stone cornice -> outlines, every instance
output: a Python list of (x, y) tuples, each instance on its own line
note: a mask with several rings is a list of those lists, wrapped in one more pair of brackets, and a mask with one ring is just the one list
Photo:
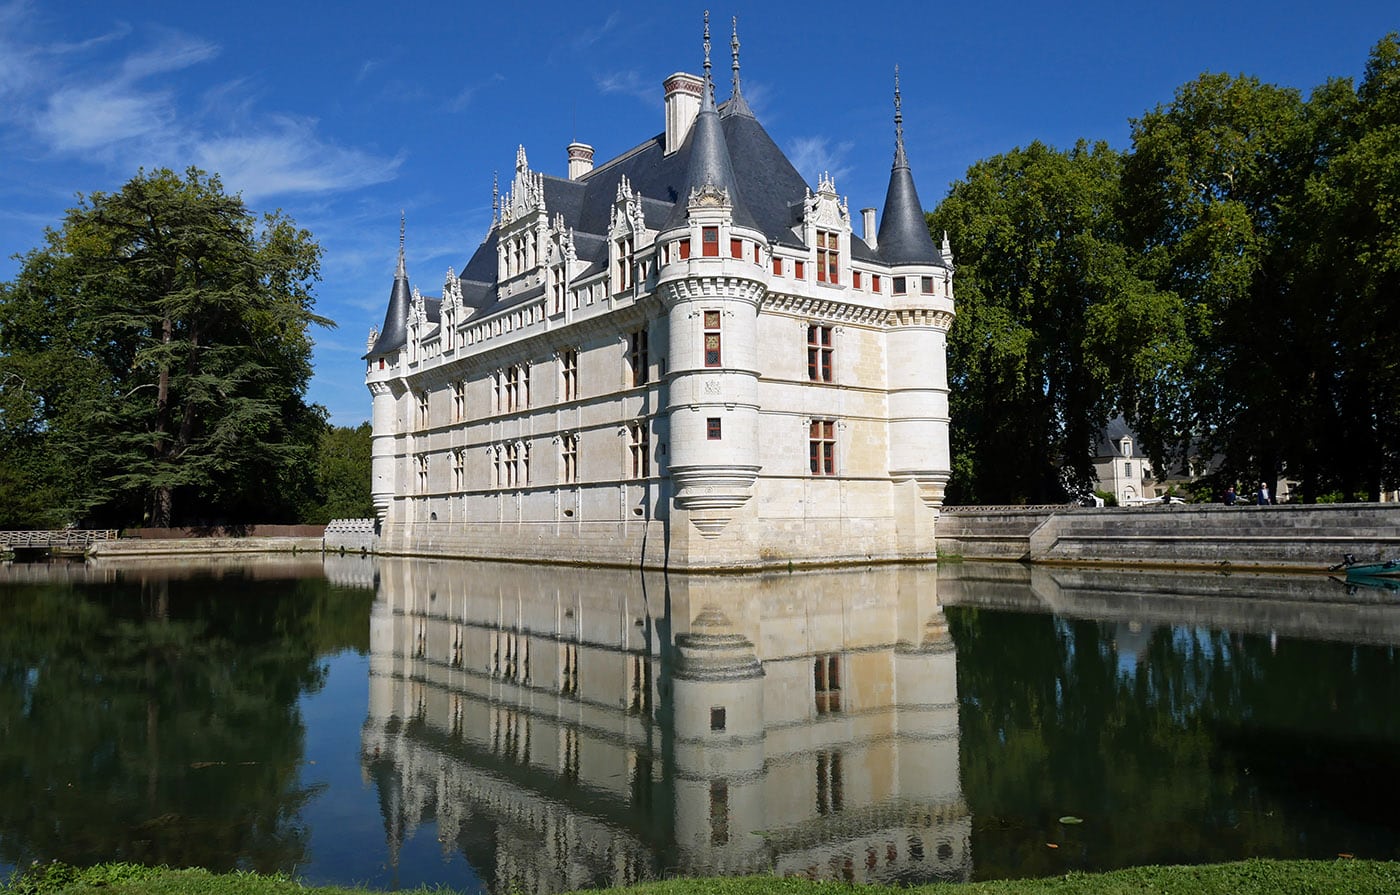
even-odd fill
[(929, 308), (905, 308), (886, 312), (885, 325), (890, 328), (901, 327), (916, 327), (925, 326), (946, 331), (950, 328), (954, 318), (954, 314), (945, 310)]
[(785, 313), (795, 316), (874, 326), (885, 324), (889, 311), (884, 308), (861, 305), (835, 299), (770, 292), (764, 300), (763, 310)]

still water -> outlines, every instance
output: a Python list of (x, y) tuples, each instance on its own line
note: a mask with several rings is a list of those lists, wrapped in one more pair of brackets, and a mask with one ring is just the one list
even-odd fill
[(471, 563), (320, 557), (245, 564), (0, 567), (0, 876), (36, 861), (129, 861), (295, 873), (311, 883), (354, 883), (386, 888), (436, 882), (462, 890), (551, 892), (675, 875), (763, 872), (860, 881), (974, 880), (1255, 856), (1400, 858), (1400, 593), (1347, 588), (1327, 578), (1073, 570), (978, 564), (758, 576), (683, 576)]

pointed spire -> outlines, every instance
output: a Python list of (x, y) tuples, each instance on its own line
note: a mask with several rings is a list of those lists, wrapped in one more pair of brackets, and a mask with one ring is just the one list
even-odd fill
[(396, 274), (396, 279), (406, 279), (405, 252), (405, 243), (406, 213), (402, 208), (401, 213), (398, 256)]
[(680, 151), (686, 155), (686, 172), (679, 189), (676, 203), (664, 229), (682, 226), (688, 218), (689, 205), (694, 196), (703, 192), (713, 196), (721, 193), (726, 196), (734, 223), (745, 227), (758, 228), (753, 218), (740, 198), (722, 124), (715, 105), (711, 75), (709, 19), (706, 10), (703, 36), (704, 54), (704, 73), (701, 108), (687, 138)]
[(732, 54), (732, 96), (737, 97), (741, 95), (740, 78), (740, 67), (739, 56), (740, 44), (737, 32), (737, 16), (733, 16), (732, 23), (731, 50)]
[[(704, 11), (703, 45), (704, 57), (703, 64), (705, 89), (705, 96), (712, 105), (713, 103), (713, 84), (711, 72), (711, 44), (709, 24), (709, 9)], [(702, 107), (705, 100), (702, 99)]]
[(737, 30), (737, 15), (732, 20), (731, 52), (732, 56), (732, 94), (730, 100), (724, 105), (723, 114), (726, 118), (732, 115), (741, 114), (751, 118), (755, 116), (743, 97), (741, 90), (739, 53), (740, 45)]
[(877, 238), (878, 252), (891, 265), (915, 264), (938, 265), (942, 262), (928, 229), (923, 209), (917, 194), (904, 145), (902, 104), (897, 65), (895, 71), (895, 130), (896, 146), (890, 179)]
[(499, 222), (500, 198), (498, 180), (498, 172), (493, 170), (492, 201), (492, 227), (494, 228)]
[(904, 143), (901, 95), (899, 81), (899, 67), (896, 63), (895, 68), (894, 82), (895, 128), (896, 134), (895, 165), (907, 167), (908, 163)]
[(406, 271), (405, 250), (406, 214), (401, 209), (399, 244), (396, 271), (385, 319), (375, 342), (370, 348), (366, 356), (387, 354), (403, 346), (407, 340), (407, 327), (412, 297), (412, 293)]

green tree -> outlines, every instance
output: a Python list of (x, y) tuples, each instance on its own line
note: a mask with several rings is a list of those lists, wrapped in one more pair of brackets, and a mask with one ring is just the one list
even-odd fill
[(12, 464), (8, 473), (52, 494), (53, 515), (107, 524), (290, 521), (312, 483), (311, 453), (324, 425), (324, 413), (303, 400), (311, 371), (309, 325), (334, 325), (313, 313), (312, 286), (319, 277), (320, 250), (309, 234), (279, 212), (257, 219), (239, 197), (226, 195), (219, 178), (191, 168), (182, 177), (168, 170), (140, 173), (115, 193), (93, 193), (68, 212), (60, 229), (46, 231), (45, 245), (24, 255), (18, 277), (0, 288), (0, 448), (26, 461)]
[(1139, 395), (1127, 415), (1158, 465), (1178, 465), (1193, 454), (1224, 457), (1227, 475), (1274, 479), (1304, 432), (1297, 419), (1308, 412), (1300, 402), (1315, 346), (1308, 342), (1309, 315), (1292, 283), (1285, 233), (1313, 160), (1303, 100), (1297, 91), (1261, 83), (1255, 78), (1205, 74), (1179, 89), (1172, 104), (1161, 106), (1133, 122), (1133, 146), (1123, 174), (1123, 216), (1129, 245), (1140, 255), (1142, 274), (1183, 301), (1191, 354), (1185, 363), (1164, 372), (1170, 387)]
[(317, 501), (303, 515), (303, 522), (322, 523), (341, 518), (367, 518), (375, 515), (371, 494), (372, 429), (370, 423), (364, 422), (356, 427), (328, 427), (322, 435), (318, 447), (315, 471)]
[(1100, 431), (1119, 404), (1124, 382), (1152, 388), (1157, 370), (1177, 362), (1184, 350), (1180, 303), (1133, 274), (1133, 260), (1122, 244), (1117, 212), (1122, 156), (1105, 145), (1081, 142), (1066, 152), (1035, 143), (975, 164), (928, 219), (933, 233), (947, 232), (958, 250), (957, 315), (949, 340), (954, 462), (950, 502), (1032, 502), (1062, 500), (1067, 492), (1087, 493), (1093, 479), (1092, 460)]
[(1306, 501), (1329, 491), (1377, 496), (1400, 478), (1400, 350), (1391, 336), (1400, 320), (1393, 297), (1400, 286), (1400, 78), (1400, 40), (1391, 34), (1373, 50), (1360, 88), (1343, 79), (1330, 80), (1304, 101), (1298, 91), (1261, 83), (1253, 78), (1206, 74), (1179, 89), (1173, 102), (1137, 119), (1123, 181), (1125, 230), (1143, 275), (1183, 300), (1192, 350), (1188, 364), (1164, 372), (1172, 388), (1136, 395), (1127, 414), (1157, 463), (1194, 454), (1219, 458), (1225, 479), (1293, 477)]
[(1400, 307), (1394, 299), (1400, 292), (1400, 35), (1390, 34), (1373, 49), (1361, 85), (1354, 91), (1349, 80), (1334, 81), (1315, 92), (1308, 102), (1317, 164), (1304, 186), (1304, 197), (1291, 234), (1298, 292), (1311, 298), (1311, 322), (1320, 362), (1308, 371), (1313, 431), (1305, 452), (1288, 460), (1312, 495), (1335, 489), (1345, 494), (1366, 494), (1373, 500), (1400, 481), (1400, 348), (1393, 334), (1400, 330)]

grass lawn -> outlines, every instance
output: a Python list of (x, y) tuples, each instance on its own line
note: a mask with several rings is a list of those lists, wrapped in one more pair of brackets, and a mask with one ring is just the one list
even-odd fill
[[(1219, 865), (1133, 868), (1100, 874), (1074, 874), (1044, 879), (932, 885), (903, 889), (764, 877), (741, 877), (667, 880), (601, 892), (632, 895), (769, 895), (851, 895), (883, 893), (923, 893), (927, 895), (1168, 895), (1246, 895), (1366, 893), (1400, 893), (1400, 863), (1344, 859), (1332, 861), (1283, 861), (1253, 860)], [(82, 870), (57, 864), (40, 866), (0, 887), (2, 895), (48, 895), (52, 893), (82, 893), (86, 895), (313, 895), (365, 895), (373, 890), (304, 886), (291, 878), (247, 873), (216, 874), (201, 870), (174, 870), (113, 863)], [(426, 889), (419, 892), (451, 895), (447, 889)]]

